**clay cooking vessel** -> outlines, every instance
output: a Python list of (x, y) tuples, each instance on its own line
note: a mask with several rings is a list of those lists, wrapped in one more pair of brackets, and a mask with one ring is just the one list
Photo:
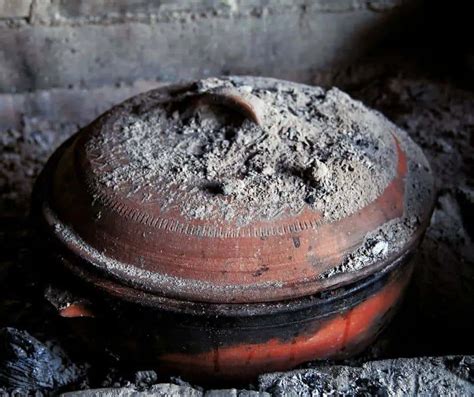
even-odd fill
[(33, 202), (35, 220), (51, 266), (45, 270), (49, 281), (81, 297), (84, 306), (69, 300), (59, 311), (65, 317), (94, 316), (109, 343), (128, 359), (143, 362), (165, 372), (203, 379), (251, 379), (260, 373), (293, 368), (309, 360), (348, 357), (365, 349), (386, 325), (400, 301), (413, 269), (408, 259), (420, 241), (429, 221), (433, 204), (433, 177), (423, 153), (402, 130), (341, 92), (265, 78), (231, 77), (163, 87), (140, 95), (118, 105), (78, 132), (60, 147), (49, 160), (36, 185)]

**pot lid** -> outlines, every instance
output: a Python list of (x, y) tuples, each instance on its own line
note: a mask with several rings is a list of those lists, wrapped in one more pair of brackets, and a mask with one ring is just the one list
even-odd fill
[(137, 96), (111, 109), (65, 143), (49, 161), (40, 183), (41, 216), (53, 236), (72, 260), (72, 268), (78, 273), (94, 272), (109, 283), (126, 286), (158, 296), (197, 302), (242, 303), (266, 302), (300, 297), (352, 281), (382, 269), (417, 242), (427, 224), (432, 206), (433, 180), (429, 166), (420, 149), (398, 128), (378, 113), (369, 109), (337, 89), (330, 90), (266, 78), (230, 77), (162, 87)]

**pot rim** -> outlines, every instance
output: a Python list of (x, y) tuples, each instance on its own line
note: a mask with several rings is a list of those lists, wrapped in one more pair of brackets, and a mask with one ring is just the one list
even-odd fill
[[(82, 129), (63, 143), (49, 159), (36, 183), (33, 196), (33, 206), (36, 218), (41, 220), (45, 234), (64, 252), (78, 258), (68, 262), (68, 268), (81, 277), (87, 279), (86, 273), (94, 273), (92, 267), (96, 267), (98, 272), (103, 270), (104, 276), (96, 277), (93, 282), (113, 295), (113, 291), (120, 291), (123, 296), (141, 295), (140, 301), (159, 300), (150, 306), (165, 306), (181, 305), (184, 301), (193, 304), (221, 307), (228, 305), (230, 310), (235, 305), (243, 306), (273, 305), (277, 302), (293, 301), (315, 296), (316, 294), (354, 284), (377, 273), (383, 273), (391, 269), (392, 262), (396, 262), (416, 247), (423, 235), (429, 223), (434, 205), (434, 188), (430, 200), (430, 207), (423, 212), (419, 225), (402, 248), (381, 259), (377, 259), (362, 268), (349, 272), (342, 272), (325, 279), (318, 277), (308, 277), (302, 281), (298, 280), (298, 285), (289, 283), (284, 287), (291, 291), (286, 295), (276, 293), (273, 297), (253, 300), (239, 300), (235, 302), (209, 300), (205, 295), (202, 300), (180, 296), (170, 296), (169, 292), (157, 290), (153, 291), (146, 286), (132, 280), (121, 279), (116, 275), (109, 273), (105, 276), (104, 265), (99, 271), (101, 262), (108, 259), (105, 255), (101, 255), (96, 248), (87, 244), (83, 245), (88, 249), (79, 247), (78, 241), (83, 239), (70, 227), (62, 221), (51, 204), (51, 192), (56, 169), (65, 152), (72, 147), (80, 136)], [(74, 238), (68, 240), (64, 234)], [(161, 303), (163, 298), (167, 303)], [(238, 286), (245, 289), (247, 286)]]
[(251, 316), (266, 316), (302, 310), (343, 298), (349, 294), (362, 290), (395, 271), (409, 262), (419, 242), (423, 237), (422, 233), (418, 237), (405, 246), (403, 250), (395, 253), (381, 261), (381, 269), (361, 277), (337, 284), (313, 294), (278, 301), (243, 303), (230, 303), (198, 302), (157, 295), (131, 286), (102, 277), (96, 272), (89, 271), (74, 263), (85, 261), (69, 252), (60, 252), (65, 250), (60, 246), (58, 241), (48, 236), (49, 243), (47, 248), (52, 248), (55, 261), (72, 276), (90, 291), (90, 295), (82, 296), (94, 305), (98, 301), (102, 303), (109, 301), (119, 304), (127, 304), (136, 305), (144, 309), (159, 310), (167, 313), (198, 316), (212, 317), (217, 316), (222, 317), (243, 318)]

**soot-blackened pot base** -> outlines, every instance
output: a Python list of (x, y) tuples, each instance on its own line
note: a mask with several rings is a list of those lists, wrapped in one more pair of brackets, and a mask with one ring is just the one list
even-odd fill
[(188, 380), (216, 384), (253, 381), (258, 374), (294, 368), (309, 361), (327, 359), (345, 359), (364, 351), (387, 325), (401, 302), (413, 270), (411, 249), (392, 262), (381, 272), (340, 288), (329, 290), (313, 296), (275, 303), (234, 305), (193, 303), (136, 293), (128, 287), (111, 287), (107, 294), (90, 286), (102, 284), (97, 274), (83, 274), (81, 279), (71, 277), (71, 273), (64, 271), (70, 267), (68, 256), (55, 257), (49, 280), (61, 288), (87, 295), (87, 306), (65, 314), (73, 333), (77, 334), (80, 346), (93, 352), (102, 352), (106, 349), (117, 354), (128, 365), (158, 370), (161, 375), (179, 375)]
[[(433, 178), (427, 162), (419, 148), (397, 127), (341, 92), (268, 79), (232, 78), (169, 86), (137, 96), (110, 110), (61, 146), (49, 160), (35, 187), (33, 207), (39, 230), (66, 274), (81, 281), (81, 293), (92, 301), (115, 345), (127, 354), (176, 373), (223, 378), (250, 378), (262, 371), (286, 370), (309, 360), (350, 355), (366, 347), (384, 325), (400, 299), (411, 272), (405, 258), (415, 249), (429, 221), (433, 203)], [(271, 195), (256, 196), (238, 188), (242, 181)], [(160, 164), (168, 150), (173, 152), (165, 160), (189, 169), (180, 176), (168, 164)], [(272, 197), (274, 187), (300, 189), (295, 193)], [(272, 164), (270, 171), (261, 165), (263, 160)], [(197, 152), (192, 142), (203, 146)], [(161, 157), (154, 157), (153, 146)]]

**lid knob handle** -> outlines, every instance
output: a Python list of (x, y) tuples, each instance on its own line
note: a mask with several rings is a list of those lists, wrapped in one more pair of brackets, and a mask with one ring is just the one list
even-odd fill
[(238, 88), (224, 87), (218, 87), (220, 88), (215, 88), (198, 95), (197, 101), (194, 107), (198, 107), (202, 105), (213, 105), (213, 104), (226, 107), (239, 113), (261, 127), (265, 119), (266, 107), (263, 101), (259, 98), (246, 91), (240, 90)]

